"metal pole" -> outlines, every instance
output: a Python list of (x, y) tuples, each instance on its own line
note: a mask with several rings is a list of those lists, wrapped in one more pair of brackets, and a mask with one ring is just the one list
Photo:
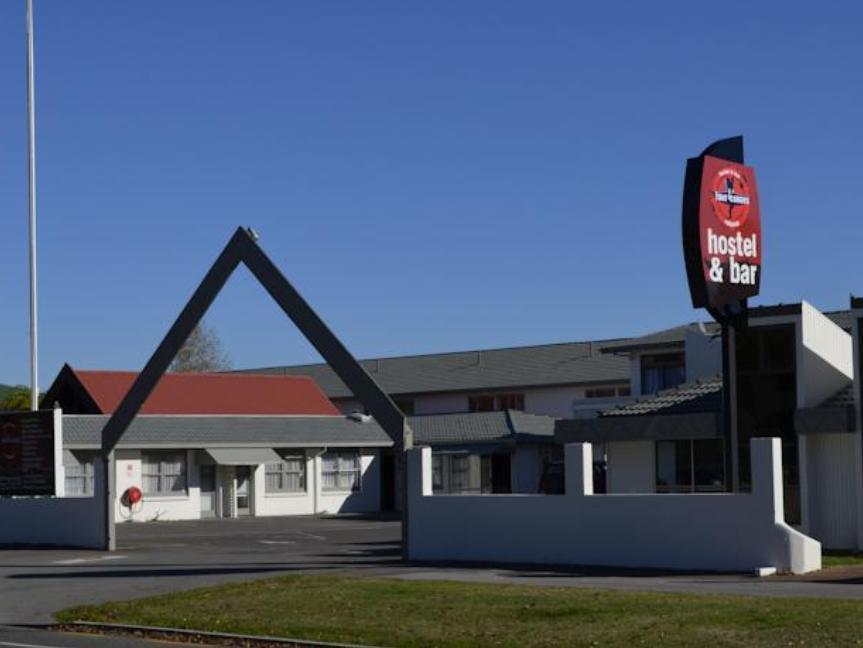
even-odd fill
[(725, 459), (726, 489), (731, 492), (740, 492), (739, 442), (739, 430), (737, 388), (737, 373), (736, 360), (737, 334), (736, 325), (732, 323), (722, 322), (723, 386), (723, 428), (725, 440)]
[(31, 372), (31, 410), (38, 410), (39, 393), (38, 382), (38, 348), (37, 325), (37, 275), (36, 246), (36, 174), (35, 151), (35, 114), (34, 47), (33, 13), (32, 0), (26, 1), (27, 68), (28, 99), (29, 193), (29, 259), (30, 281), (30, 350)]

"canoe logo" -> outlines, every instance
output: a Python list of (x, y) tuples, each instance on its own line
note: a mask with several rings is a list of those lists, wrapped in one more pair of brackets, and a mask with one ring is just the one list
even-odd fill
[(742, 226), (749, 217), (751, 200), (750, 191), (747, 180), (743, 174), (733, 167), (724, 167), (718, 171), (714, 177), (711, 188), (710, 200), (714, 213), (725, 226), (736, 229)]

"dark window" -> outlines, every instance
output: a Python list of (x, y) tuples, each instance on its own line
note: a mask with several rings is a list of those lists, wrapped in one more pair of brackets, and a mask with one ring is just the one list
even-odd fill
[(503, 410), (509, 409), (514, 410), (524, 410), (524, 394), (513, 393), (515, 394), (504, 394), (497, 396), (497, 410)]
[(506, 409), (524, 411), (524, 394), (520, 393), (505, 393), (507, 394), (470, 396), (468, 403), (470, 412), (495, 411), (508, 410)]
[(493, 411), (495, 408), (494, 396), (474, 396), (469, 398), (469, 411), (474, 412)]
[(656, 490), (661, 493), (702, 492), (718, 492), (724, 490), (724, 458), (722, 441), (718, 439), (707, 439), (703, 440), (656, 441)]
[(618, 387), (618, 396), (625, 397), (627, 397), (631, 395), (631, 389), (629, 385), (625, 386)]
[(600, 387), (596, 388), (589, 388), (585, 390), (585, 398), (614, 398), (617, 392), (614, 387)]
[(641, 357), (641, 394), (646, 395), (651, 395), (665, 389), (676, 387), (685, 381), (685, 359), (682, 353), (647, 355)]

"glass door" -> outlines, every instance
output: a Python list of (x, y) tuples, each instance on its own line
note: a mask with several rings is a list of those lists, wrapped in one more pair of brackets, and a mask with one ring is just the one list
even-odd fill
[(236, 506), (238, 516), (246, 516), (250, 515), (250, 492), (251, 470), (249, 466), (236, 466)]
[(216, 492), (216, 469), (215, 465), (201, 465), (199, 475), (201, 517), (215, 517)]

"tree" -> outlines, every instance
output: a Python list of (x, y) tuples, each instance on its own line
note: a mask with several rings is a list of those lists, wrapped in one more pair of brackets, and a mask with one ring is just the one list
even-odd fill
[(29, 388), (23, 387), (14, 387), (0, 402), (0, 411), (26, 411), (30, 410), (31, 404), (31, 392)]
[(170, 365), (169, 371), (178, 373), (199, 372), (209, 372), (229, 370), (231, 366), (230, 357), (223, 348), (220, 340), (214, 329), (201, 322), (194, 329)]

